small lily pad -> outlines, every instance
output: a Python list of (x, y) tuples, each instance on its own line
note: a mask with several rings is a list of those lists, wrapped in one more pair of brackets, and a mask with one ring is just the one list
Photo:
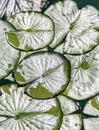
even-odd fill
[(85, 114), (95, 116), (99, 116), (99, 95), (97, 96), (96, 96), (88, 101), (85, 106), (84, 110), (83, 111)]
[(36, 50), (41, 49), (45, 47), (51, 43), (53, 39), (54, 35), (54, 26), (53, 22), (48, 16), (38, 12), (34, 12), (30, 11), (28, 12), (21, 12), (13, 16), (9, 19), (9, 22), (13, 24), (15, 26), (16, 30), (17, 31), (9, 31), (7, 34), (7, 39), (10, 45), (17, 49), (23, 50), (25, 51)]
[(70, 114), (78, 110), (78, 106), (77, 105), (73, 100), (69, 98), (64, 95), (59, 95), (58, 97), (61, 107), (62, 111), (64, 116), (68, 114)]
[(67, 86), (70, 80), (70, 64), (68, 60), (66, 58), (59, 54), (54, 52), (38, 52), (27, 56), (27, 57), (22, 60), (18, 66), (15, 74), (16, 82), (21, 85), (25, 85), (28, 84), (26, 91), (30, 96), (37, 98), (50, 98), (58, 94), (64, 90)]

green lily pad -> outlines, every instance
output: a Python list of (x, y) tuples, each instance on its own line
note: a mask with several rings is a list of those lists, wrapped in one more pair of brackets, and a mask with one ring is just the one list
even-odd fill
[(86, 114), (94, 116), (99, 116), (99, 95), (97, 96), (96, 96), (88, 101), (87, 104), (86, 103), (84, 110), (82, 111)]
[(18, 49), (26, 51), (42, 49), (43, 48), (50, 44), (53, 39), (54, 35), (54, 25), (52, 21), (48, 16), (38, 12), (34, 12), (31, 11), (27, 12), (21, 12), (15, 15), (10, 18), (9, 22), (13, 24), (17, 30), (18, 31), (9, 31), (7, 34), (7, 39), (10, 45), (16, 48), (17, 49)]
[(64, 46), (63, 51), (64, 53), (73, 54), (82, 54), (91, 50), (99, 43), (99, 32), (94, 28), (99, 28), (99, 11), (97, 11), (94, 7), (90, 6), (87, 6), (79, 10), (75, 2), (74, 2), (70, 0), (66, 0), (64, 1), (60, 1), (50, 6), (45, 12), (45, 14), (49, 15), (53, 20), (55, 24), (55, 37), (53, 41), (50, 45), (50, 47), (54, 48), (55, 47), (64, 39), (64, 43), (63, 41)]
[(87, 130), (99, 130), (99, 118), (88, 118), (83, 120), (84, 122), (84, 129)]
[(16, 65), (18, 61), (19, 57), (19, 51), (18, 51), (9, 45), (6, 39), (5, 33), (8, 31), (15, 31), (14, 27), (9, 23), (5, 21), (0, 20), (0, 80), (7, 76), (14, 68)]
[(98, 92), (99, 94), (99, 82), (98, 84), (99, 80), (99, 46), (97, 46), (94, 50), (86, 54), (78, 56), (64, 55), (70, 60), (71, 64), (71, 80), (65, 92), (64, 93), (70, 97), (74, 99), (81, 100), (86, 99), (97, 94)]
[(30, 55), (23, 59), (21, 63), (18, 66), (15, 74), (16, 82), (21, 85), (25, 85), (28, 84), (28, 89), (27, 87), (26, 91), (30, 96), (37, 98), (50, 98), (58, 94), (64, 90), (67, 86), (70, 80), (70, 64), (68, 60), (66, 58), (59, 54), (54, 52), (38, 52)]
[[(61, 125), (60, 130), (81, 130), (82, 126), (82, 119), (81, 115), (77, 114), (73, 114), (71, 115), (63, 116), (63, 120)], [(87, 128), (87, 130), (88, 130), (88, 129)]]
[(77, 105), (73, 100), (69, 98), (64, 95), (59, 95), (58, 97), (60, 104), (63, 114), (64, 115), (70, 114), (78, 110), (78, 106)]
[(17, 88), (17, 87), (13, 85), (12, 84), (10, 88), (9, 86), (9, 92), (11, 93), (6, 92), (5, 91), (1, 97), (0, 95), (0, 129), (5, 130), (20, 130), (18, 129), (25, 130), (48, 130), (46, 129), (53, 130), (59, 129), (60, 125), (61, 119), (62, 118), (60, 108), (58, 104), (57, 99), (39, 100), (33, 99), (28, 96), (24, 94), (24, 89), (22, 88)]

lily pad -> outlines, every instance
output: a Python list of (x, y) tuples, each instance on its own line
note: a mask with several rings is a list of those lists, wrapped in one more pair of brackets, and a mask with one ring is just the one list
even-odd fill
[[(82, 126), (82, 119), (81, 115), (77, 114), (73, 114), (71, 115), (63, 116), (63, 120), (61, 125), (60, 130), (81, 130)], [(87, 130), (88, 130), (88, 129), (87, 128)]]
[(73, 100), (69, 98), (64, 95), (59, 95), (58, 98), (62, 112), (63, 113), (63, 117), (61, 125), (60, 130), (81, 130), (82, 126), (82, 116), (79, 114), (72, 114), (78, 110), (78, 106), (77, 105)]
[(32, 10), (37, 11), (41, 11), (42, 7), (44, 7), (47, 1), (48, 0), (12, 0), (14, 1), (10, 0), (2, 0), (0, 3), (0, 18), (5, 17), (7, 18), (5, 19), (8, 19), (13, 15), (19, 12), (24, 11)]
[(14, 68), (16, 65), (18, 61), (19, 57), (19, 51), (18, 51), (9, 45), (6, 39), (5, 33), (7, 32), (5, 31), (15, 31), (15, 28), (9, 23), (5, 21), (0, 20), (0, 80), (7, 76)]
[(71, 80), (65, 92), (64, 93), (70, 97), (74, 99), (81, 100), (86, 99), (97, 94), (98, 92), (99, 94), (99, 82), (98, 84), (99, 80), (99, 46), (97, 46), (94, 50), (86, 54), (78, 56), (74, 56), (66, 55), (66, 57), (70, 60), (71, 64)]
[(86, 118), (88, 119), (84, 119), (84, 126), (85, 130), (99, 130), (99, 118)]
[(59, 95), (58, 97), (60, 104), (63, 114), (64, 115), (70, 114), (78, 110), (78, 106), (77, 105), (73, 100), (69, 98), (64, 95)]
[(62, 117), (61, 114), (60, 108), (58, 104), (57, 99), (41, 100), (39, 100), (33, 99), (28, 96), (24, 94), (24, 89), (22, 88), (17, 88), (17, 87), (13, 85), (12, 84), (10, 88), (9, 86), (9, 92), (11, 93), (4, 92), (2, 96), (0, 96), (0, 129), (5, 130), (20, 130), (18, 129), (25, 130), (48, 130), (54, 130), (59, 129), (60, 125), (60, 121)]
[(70, 64), (68, 60), (66, 58), (59, 54), (54, 52), (38, 52), (30, 55), (23, 59), (18, 66), (15, 74), (16, 82), (21, 85), (25, 85), (28, 84), (28, 89), (27, 87), (26, 91), (30, 96), (37, 98), (50, 98), (58, 94), (64, 90), (67, 86), (70, 80)]
[(85, 114), (95, 116), (99, 116), (99, 95), (97, 96), (96, 96), (88, 101), (86, 105), (85, 106), (84, 110), (83, 111)]
[(20, 55), (20, 59), (19, 62), (24, 58), (29, 55), (36, 52), (41, 51), (48, 51), (48, 48), (47, 47), (36, 51), (30, 51), (24, 52), (26, 51), (21, 51)]
[(10, 45), (16, 48), (17, 49), (18, 49), (26, 51), (42, 49), (43, 48), (50, 44), (52, 42), (54, 35), (54, 26), (53, 22), (48, 16), (38, 12), (34, 12), (31, 11), (27, 12), (21, 12), (11, 17), (9, 21), (11, 23), (15, 26), (16, 30), (17, 31), (11, 31), (7, 33), (7, 39)]
[(97, 11), (94, 7), (90, 6), (87, 6), (79, 10), (75, 2), (74, 2), (70, 0), (66, 0), (64, 1), (60, 1), (50, 6), (45, 12), (45, 14), (49, 15), (53, 20), (55, 24), (55, 37), (53, 41), (50, 45), (50, 47), (54, 48), (55, 47), (64, 39), (64, 43), (63, 41), (64, 46), (63, 51), (64, 53), (73, 54), (82, 54), (91, 50), (98, 44), (99, 44), (99, 33), (96, 28), (99, 28), (99, 11)]

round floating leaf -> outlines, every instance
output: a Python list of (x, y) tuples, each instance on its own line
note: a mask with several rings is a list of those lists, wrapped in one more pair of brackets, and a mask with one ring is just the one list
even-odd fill
[(50, 47), (54, 48), (55, 47), (64, 39), (65, 39), (63, 43), (64, 44), (64, 48), (63, 49), (64, 53), (75, 54), (82, 54), (91, 50), (99, 43), (99, 33), (96, 28), (99, 28), (99, 13), (95, 8), (91, 6), (87, 6), (83, 8), (80, 10), (78, 10), (76, 3), (70, 0), (66, 0), (64, 1), (60, 1), (56, 3), (55, 4), (50, 6), (45, 12), (45, 14), (49, 15), (53, 20), (55, 24), (55, 37), (53, 41), (50, 45)]
[(84, 129), (87, 130), (99, 130), (99, 118), (87, 118), (89, 119), (84, 119)]
[(4, 78), (6, 76), (13, 70), (15, 66), (18, 61), (19, 57), (19, 51), (18, 51), (9, 45), (7, 42), (5, 34), (6, 31), (13, 31), (15, 30), (13, 26), (9, 23), (5, 21), (0, 20), (0, 79)]
[(5, 130), (20, 130), (18, 129), (25, 130), (53, 130), (59, 129), (62, 116), (61, 115), (60, 108), (56, 99), (43, 100), (39, 100), (33, 99), (28, 96), (24, 94), (24, 89), (22, 88), (16, 88), (16, 86), (12, 85), (13, 86), (9, 87), (9, 92), (4, 92), (2, 96), (0, 96), (0, 129)]
[(52, 21), (48, 16), (38, 12), (34, 12), (30, 11), (32, 12), (21, 12), (11, 17), (11, 19), (9, 21), (14, 25), (17, 30), (18, 31), (11, 31), (7, 33), (7, 37), (8, 41), (11, 45), (12, 46), (16, 48), (17, 49), (28, 51), (31, 50), (36, 50), (41, 49), (45, 47), (53, 40), (54, 34), (54, 26)]
[(13, 3), (12, 0), (2, 0), (0, 3), (0, 18), (4, 17), (3, 16), (7, 18), (5, 19), (8, 19), (13, 15), (19, 12), (24, 11), (30, 10), (41, 11), (41, 8), (45, 6), (45, 2), (46, 4), (47, 0), (13, 0)]
[(98, 92), (99, 94), (99, 46), (97, 46), (94, 50), (89, 53), (83, 55), (73, 56), (66, 55), (66, 57), (70, 60), (71, 64), (71, 81), (68, 86), (65, 92), (63, 93), (74, 99), (80, 100), (88, 98), (97, 94)]
[(95, 116), (99, 116), (99, 95), (89, 100), (85, 106), (84, 110), (82, 111), (86, 114)]
[[(71, 115), (63, 116), (63, 120), (61, 125), (60, 130), (81, 130), (82, 126), (82, 120), (81, 115), (73, 114)], [(88, 128), (87, 130), (89, 130)]]
[(31, 96), (37, 98), (48, 98), (52, 97), (61, 92), (66, 88), (70, 80), (70, 64), (68, 60), (66, 58), (59, 54), (54, 52), (36, 52), (38, 53), (34, 53), (28, 56), (24, 59), (22, 61), (18, 66), (16, 71), (15, 76), (17, 83), (21, 85), (24, 85), (29, 83), (28, 87), (26, 90), (27, 93)]
[(61, 107), (63, 114), (66, 115), (74, 112), (78, 110), (78, 106), (77, 105), (73, 100), (69, 98), (64, 95), (59, 95), (58, 97)]

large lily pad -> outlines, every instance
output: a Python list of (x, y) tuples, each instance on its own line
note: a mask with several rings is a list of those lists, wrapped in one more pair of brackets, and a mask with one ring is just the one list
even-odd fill
[(5, 21), (0, 20), (0, 79), (4, 78), (6, 76), (13, 70), (15, 66), (18, 61), (19, 57), (19, 51), (18, 51), (9, 45), (6, 39), (5, 33), (7, 32), (5, 31), (10, 31), (10, 30), (14, 31), (15, 30), (13, 26), (9, 23)]
[(98, 92), (99, 94), (99, 82), (98, 84), (99, 80), (99, 46), (97, 46), (94, 50), (89, 53), (82, 55), (78, 56), (74, 56), (66, 55), (70, 61), (71, 63), (71, 81), (68, 86), (65, 92), (64, 93), (70, 97), (74, 99), (80, 100), (88, 98), (97, 94)]
[(21, 85), (30, 84), (27, 86), (29, 86), (26, 90), (27, 93), (33, 97), (38, 98), (48, 98), (52, 97), (61, 92), (66, 88), (70, 80), (70, 64), (68, 60), (66, 58), (59, 54), (54, 52), (37, 52), (39, 53), (34, 53), (28, 56), (24, 59), (22, 61), (18, 66), (16, 71), (15, 76), (17, 83)]
[(84, 129), (87, 130), (99, 130), (99, 118), (86, 118), (88, 119), (84, 119)]
[(7, 18), (5, 19), (8, 19), (13, 15), (16, 13), (20, 12), (21, 11), (33, 10), (37, 11), (41, 11), (42, 7), (44, 6), (47, 1), (48, 0), (12, 0), (14, 1), (10, 0), (2, 0), (0, 3), (0, 18), (4, 17), (3, 16)]
[(20, 130), (18, 129), (25, 130), (54, 130), (59, 129), (62, 116), (61, 115), (60, 108), (56, 99), (43, 100), (39, 100), (33, 99), (28, 96), (24, 94), (24, 89), (22, 88), (15, 88), (17, 87), (13, 85), (12, 84), (10, 88), (9, 86), (9, 92), (3, 92), (3, 88), (2, 90), (3, 94), (4, 95), (0, 96), (0, 129), (3, 130)]
[(45, 12), (45, 14), (49, 15), (53, 20), (55, 24), (55, 37), (53, 41), (50, 45), (50, 47), (54, 48), (55, 47), (64, 39), (65, 39), (63, 43), (64, 44), (64, 48), (63, 49), (64, 53), (75, 54), (81, 54), (93, 49), (99, 42), (99, 32), (94, 28), (99, 28), (99, 13), (95, 8), (91, 6), (87, 6), (83, 8), (80, 11), (77, 7), (76, 3), (70, 0), (63, 0), (65, 1), (60, 1), (56, 3), (55, 4), (50, 6)]
[(86, 103), (84, 110), (82, 111), (86, 114), (94, 116), (99, 116), (99, 95), (97, 96), (96, 96), (88, 101), (87, 104)]
[(10, 22), (14, 25), (17, 30), (18, 31), (12, 31), (7, 33), (7, 37), (8, 41), (11, 45), (12, 46), (16, 48), (17, 49), (28, 51), (31, 50), (36, 50), (41, 49), (45, 47), (53, 40), (54, 34), (54, 26), (52, 21), (48, 16), (38, 12), (34, 12), (31, 11), (27, 12), (23, 12), (19, 13), (12, 17), (11, 18), (9, 21)]

